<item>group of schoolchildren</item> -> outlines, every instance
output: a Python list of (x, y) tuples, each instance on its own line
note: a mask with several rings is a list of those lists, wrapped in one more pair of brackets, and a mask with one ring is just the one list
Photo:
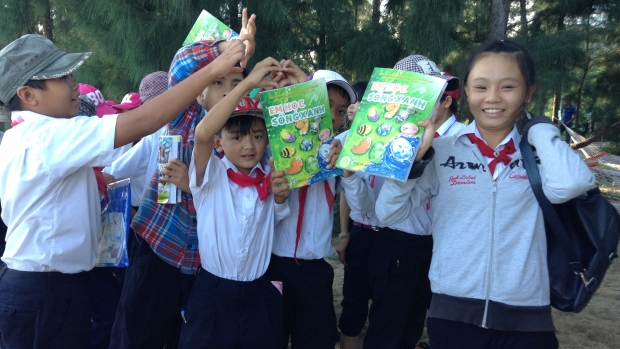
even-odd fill
[[(545, 195), (555, 204), (579, 195), (594, 184), (594, 178), (582, 161), (560, 138), (558, 129), (545, 117), (533, 117), (519, 135), (514, 124), (536, 89), (533, 61), (525, 48), (511, 41), (495, 41), (480, 48), (469, 60), (463, 79), (441, 72), (430, 59), (416, 54), (398, 61), (394, 68), (428, 74), (446, 80), (447, 86), (431, 119), (419, 123), (425, 130), (407, 183), (358, 172), (291, 190), (283, 171), (274, 171), (260, 99), (248, 97), (253, 88), (262, 91), (320, 78), (326, 81), (334, 130), (341, 129), (348, 112), (353, 118), (366, 85), (349, 83), (336, 72), (321, 70), (307, 76), (293, 61), (265, 58), (248, 73), (244, 66), (254, 52), (255, 18), (244, 11), (239, 41), (199, 41), (178, 49), (168, 72), (149, 73), (140, 85), (141, 105), (97, 118), (80, 115), (80, 90), (71, 75), (91, 53), (64, 53), (42, 36), (24, 35), (0, 51), (0, 102), (12, 111), (12, 126), (0, 144), (0, 198), (3, 220), (8, 226), (0, 276), (0, 348), (87, 348), (94, 319), (89, 310), (96, 305), (91, 296), (99, 230), (101, 182), (131, 177), (134, 212), (132, 224), (130, 263), (125, 273), (111, 330), (110, 348), (282, 348), (335, 348), (354, 348), (368, 316), (364, 348), (415, 348), (426, 324), (432, 348), (558, 348), (550, 311), (544, 221), (523, 167), (518, 145), (523, 136), (536, 148)], [(324, 259), (332, 255), (331, 237), (336, 192), (343, 191), (340, 202), (342, 232), (336, 250), (345, 267), (341, 319), (337, 322), (332, 293), (334, 270)], [(159, 135), (180, 135), (183, 159), (169, 162), (160, 172), (156, 167)], [(177, 185), (182, 192), (178, 204), (158, 204), (157, 193), (160, 179)], [(455, 113), (463, 89), (474, 120), (467, 125), (458, 122)], [(342, 132), (331, 145), (327, 166), (334, 167), (348, 133)], [(141, 140), (120, 156), (114, 150)], [(571, 177), (557, 176), (558, 171), (571, 172)]]

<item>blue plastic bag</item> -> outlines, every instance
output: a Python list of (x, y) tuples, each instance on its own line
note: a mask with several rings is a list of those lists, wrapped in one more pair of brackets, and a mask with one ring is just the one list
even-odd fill
[(127, 243), (131, 219), (131, 196), (130, 183), (129, 178), (106, 185), (108, 195), (105, 206), (102, 210), (100, 231), (98, 243), (98, 254), (95, 267), (128, 267), (128, 258)]

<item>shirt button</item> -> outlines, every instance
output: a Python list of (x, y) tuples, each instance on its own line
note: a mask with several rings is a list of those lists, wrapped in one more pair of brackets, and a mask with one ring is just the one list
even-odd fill
[(192, 248), (192, 245), (190, 244), (185, 247), (189, 248)]
[(193, 223), (197, 223), (197, 219), (195, 218), (192, 219)]

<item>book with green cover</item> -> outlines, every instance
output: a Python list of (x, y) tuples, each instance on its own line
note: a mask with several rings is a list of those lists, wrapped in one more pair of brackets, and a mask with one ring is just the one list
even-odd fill
[(291, 189), (319, 182), (342, 174), (342, 169), (326, 169), (327, 163), (326, 158), (329, 152), (334, 133), (332, 125), (328, 95), (325, 80), (319, 79), (260, 93), (261, 101), (276, 171), (285, 171)]
[(339, 168), (355, 171), (360, 171), (384, 177), (405, 181), (418, 150), (423, 128), (418, 126), (418, 122), (431, 117), (447, 84), (443, 79), (423, 74), (401, 70), (382, 68), (375, 68), (345, 142), (337, 164)]
[(194, 42), (205, 40), (227, 40), (227, 41), (238, 38), (239, 34), (237, 33), (208, 12), (203, 10), (184, 41), (183, 46), (187, 45)]

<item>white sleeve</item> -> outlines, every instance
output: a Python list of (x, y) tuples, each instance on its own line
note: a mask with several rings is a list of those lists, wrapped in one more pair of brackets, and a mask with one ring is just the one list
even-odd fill
[(565, 142), (561, 140), (559, 130), (555, 125), (547, 124), (539, 124), (533, 126), (528, 133), (528, 142), (536, 148), (536, 153), (541, 161), (539, 167), (544, 195), (554, 204), (565, 202), (583, 193), (595, 185), (595, 177), (587, 166), (580, 158), (578, 154)]
[(113, 162), (111, 166), (105, 168), (103, 172), (110, 174), (117, 179), (131, 178), (146, 174), (150, 159), (151, 151), (150, 140), (145, 137), (133, 147)]
[(277, 224), (286, 218), (290, 215), (289, 198), (286, 199), (284, 203), (280, 204), (276, 203), (273, 194), (271, 194), (272, 200), (274, 200), (274, 212), (275, 216), (274, 223)]
[(370, 197), (367, 185), (361, 177), (356, 173), (349, 177), (341, 177), (341, 181), (347, 203), (349, 206), (352, 212), (357, 212), (361, 214), (367, 214), (372, 212), (375, 207), (375, 202), (374, 198)]
[(424, 204), (429, 197), (433, 194), (437, 194), (438, 186), (437, 176), (434, 165), (434, 160), (431, 160), (424, 170), (424, 172), (421, 177), (403, 182), (391, 179), (386, 179), (381, 189), (375, 205), (375, 212), (379, 220), (388, 226), (396, 224), (406, 219), (419, 207)]
[(114, 144), (117, 115), (109, 115), (104, 118), (77, 117), (73, 118), (53, 121), (52, 127), (49, 131), (54, 133), (40, 139), (38, 143), (39, 150), (42, 156), (42, 161), (52, 175), (58, 178), (66, 177), (83, 167), (104, 167), (109, 165), (113, 162)]

